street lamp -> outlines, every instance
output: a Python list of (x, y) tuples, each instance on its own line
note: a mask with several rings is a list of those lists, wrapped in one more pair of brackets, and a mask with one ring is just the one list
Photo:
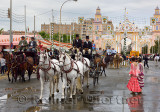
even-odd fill
[(75, 2), (79, 0), (68, 0), (66, 1), (61, 5), (60, 12), (60, 22), (59, 35), (59, 51), (60, 49), (60, 34), (61, 22), (61, 13), (63, 5), (69, 1), (75, 1)]

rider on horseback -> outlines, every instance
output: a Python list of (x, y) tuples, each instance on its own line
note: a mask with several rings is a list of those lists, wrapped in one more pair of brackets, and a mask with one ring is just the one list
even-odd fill
[(110, 55), (112, 54), (112, 50), (110, 48), (112, 47), (108, 46), (107, 53), (107, 55), (111, 56)]
[(113, 49), (115, 48), (112, 48), (111, 53), (111, 55), (115, 55), (117, 52), (117, 51)]

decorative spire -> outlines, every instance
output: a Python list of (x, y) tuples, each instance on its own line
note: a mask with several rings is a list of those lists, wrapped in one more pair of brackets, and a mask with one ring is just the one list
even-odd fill
[(99, 5), (96, 10), (96, 15), (101, 15), (101, 14), (100, 10)]
[(97, 10), (100, 10), (99, 6), (98, 5)]
[(159, 10), (159, 9), (158, 5), (155, 10)]

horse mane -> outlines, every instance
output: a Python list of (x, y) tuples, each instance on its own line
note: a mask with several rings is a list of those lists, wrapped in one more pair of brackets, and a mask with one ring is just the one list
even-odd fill
[(70, 54), (65, 53), (65, 55), (67, 55), (71, 60), (72, 58), (68, 55)]

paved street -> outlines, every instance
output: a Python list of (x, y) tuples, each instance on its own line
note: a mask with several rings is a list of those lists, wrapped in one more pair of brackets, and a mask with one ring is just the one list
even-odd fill
[(36, 111), (45, 112), (58, 111), (71, 112), (76, 112), (81, 111), (85, 112), (89, 111), (102, 112), (128, 112), (132, 111), (137, 112), (160, 112), (160, 75), (160, 62), (159, 66), (154, 64), (153, 62), (149, 62), (150, 68), (145, 68), (145, 86), (141, 95), (132, 96), (126, 87), (129, 79), (129, 67), (124, 67), (120, 69), (107, 69), (107, 77), (101, 76), (99, 80), (99, 84), (94, 87), (92, 83), (92, 79), (90, 79), (90, 84), (89, 89), (84, 88), (84, 94), (82, 95), (78, 93), (72, 101), (67, 99), (63, 102), (61, 102), (61, 88), (59, 93), (55, 93), (55, 98), (50, 101), (48, 100), (49, 92), (49, 84), (47, 81), (45, 84), (45, 88), (43, 98), (43, 104), (36, 104), (40, 93), (40, 82), (36, 78), (34, 73), (30, 82), (21, 83), (23, 82), (17, 82), (12, 84), (7, 81), (6, 77), (0, 77), (0, 112), (38, 112)]

